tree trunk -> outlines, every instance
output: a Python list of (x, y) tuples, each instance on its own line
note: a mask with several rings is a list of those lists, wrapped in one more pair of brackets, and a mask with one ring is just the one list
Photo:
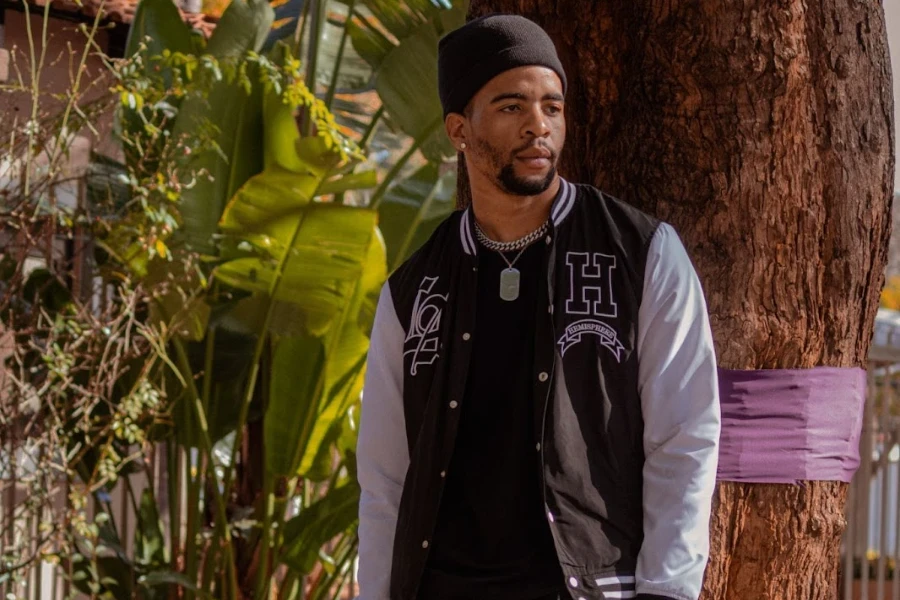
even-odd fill
[[(685, 242), (706, 290), (720, 367), (728, 369), (806, 368), (816, 366), (865, 367), (887, 252), (894, 167), (892, 90), (882, 3), (872, 0), (737, 0), (726, 3), (716, 0), (471, 0), (470, 17), (497, 11), (522, 14), (541, 24), (555, 40), (570, 82), (567, 100), (568, 139), (561, 165), (562, 174), (573, 181), (588, 182), (674, 225)], [(712, 525), (712, 553), (704, 588), (704, 599), (836, 599), (839, 544), (844, 525), (845, 483), (808, 481), (795, 486), (723, 483), (717, 488)]]

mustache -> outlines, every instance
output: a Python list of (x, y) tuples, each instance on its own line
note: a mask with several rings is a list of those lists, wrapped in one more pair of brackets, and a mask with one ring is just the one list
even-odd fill
[(530, 142), (520, 147), (516, 148), (511, 152), (514, 156), (526, 151), (536, 149), (541, 149), (550, 153), (552, 159), (557, 159), (558, 152), (552, 147), (544, 143), (536, 142)]

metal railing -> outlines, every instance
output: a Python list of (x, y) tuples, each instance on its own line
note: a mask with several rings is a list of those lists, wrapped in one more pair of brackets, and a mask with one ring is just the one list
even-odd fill
[(900, 381), (900, 374), (897, 368), (889, 364), (874, 362), (870, 365), (867, 395), (860, 445), (860, 466), (850, 485), (845, 513), (847, 524), (842, 543), (842, 556), (840, 596), (842, 600), (900, 600), (900, 503), (900, 445), (900, 399), (896, 389)]

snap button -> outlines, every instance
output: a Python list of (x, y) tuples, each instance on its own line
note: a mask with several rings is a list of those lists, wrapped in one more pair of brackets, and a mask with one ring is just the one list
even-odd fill
[(465, 341), (466, 341), (470, 340), (471, 336), (469, 333), (465, 333), (462, 335), (462, 339)]
[(573, 577), (569, 577), (569, 583), (571, 587), (576, 588), (578, 587), (578, 582), (577, 578)]
[(455, 401), (450, 401), (449, 405), (451, 409), (455, 409), (458, 405), (458, 402), (454, 400)]
[(440, 477), (443, 478), (447, 477), (446, 476), (446, 471), (441, 471), (440, 473)]
[(555, 519), (552, 513), (553, 512), (548, 512), (548, 519), (551, 523), (555, 522)]
[(541, 445), (542, 444), (538, 443), (536, 445), (536, 450), (539, 451), (541, 450)]
[(548, 373), (544, 372), (541, 372), (538, 377), (539, 381), (542, 382), (546, 382), (549, 377)]
[(430, 543), (426, 540), (425, 539), (422, 543), (422, 547), (423, 549), (428, 548), (429, 544)]

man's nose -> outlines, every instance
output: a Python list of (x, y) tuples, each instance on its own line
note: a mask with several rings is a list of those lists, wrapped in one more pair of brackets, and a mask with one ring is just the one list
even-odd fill
[(546, 137), (550, 132), (549, 126), (544, 112), (542, 106), (534, 106), (528, 112), (528, 117), (523, 128), (523, 133), (530, 136), (537, 137)]

